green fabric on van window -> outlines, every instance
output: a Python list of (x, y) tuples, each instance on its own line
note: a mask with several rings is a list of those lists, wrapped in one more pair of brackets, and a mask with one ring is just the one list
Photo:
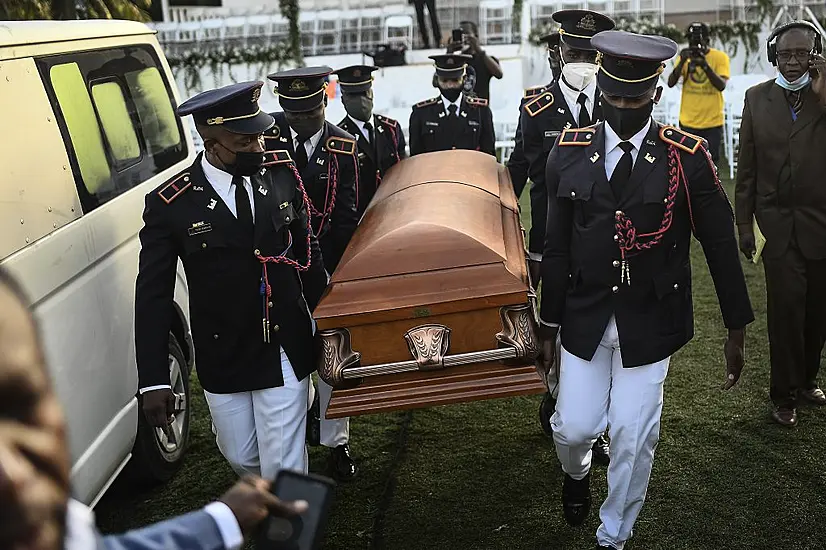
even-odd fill
[(111, 174), (97, 120), (83, 77), (76, 62), (53, 66), (50, 71), (50, 79), (68, 129), (85, 187), (92, 194), (97, 194), (103, 187), (112, 185)]
[(173, 109), (170, 97), (160, 72), (154, 66), (138, 71), (126, 73), (125, 77), (132, 97), (137, 109), (138, 117), (140, 121), (150, 154), (155, 154), (180, 145), (182, 140), (177, 121), (177, 117)]
[(136, 132), (129, 114), (124, 96), (119, 84), (115, 82), (107, 82), (99, 84), (92, 85), (92, 95), (102, 126), (113, 156), (118, 162), (137, 159), (141, 156), (141, 152)]

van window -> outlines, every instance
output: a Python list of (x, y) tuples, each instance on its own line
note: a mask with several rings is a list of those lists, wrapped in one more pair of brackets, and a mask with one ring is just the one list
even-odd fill
[(37, 60), (41, 76), (52, 99), (73, 165), (79, 195), (84, 212), (88, 212), (138, 185), (187, 157), (187, 147), (181, 122), (175, 114), (173, 96), (153, 49), (148, 46), (132, 46), (121, 48), (82, 52), (41, 58)]

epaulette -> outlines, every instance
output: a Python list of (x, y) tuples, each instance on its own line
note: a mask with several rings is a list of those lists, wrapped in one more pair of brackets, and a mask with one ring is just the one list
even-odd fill
[(160, 188), (161, 189), (157, 193), (166, 204), (169, 204), (179, 196), (187, 189), (191, 186), (191, 179), (189, 171), (180, 174)]
[(331, 152), (343, 154), (354, 155), (356, 151), (356, 141), (340, 137), (330, 137), (326, 143), (326, 148)]
[(546, 91), (533, 99), (524, 106), (526, 112), (532, 117), (534, 117), (549, 107), (554, 104), (554, 95), (550, 92)]
[(377, 114), (376, 117), (379, 121), (389, 126), (394, 127), (398, 126), (398, 122), (396, 120), (380, 115)]
[(579, 129), (567, 129), (562, 132), (559, 141), (559, 146), (589, 146), (592, 142), (594, 132), (594, 128), (581, 128)]
[(691, 154), (696, 153), (698, 149), (702, 146), (703, 138), (690, 134), (672, 126), (663, 126), (660, 130), (659, 135), (661, 140)]
[(527, 88), (524, 92), (523, 98), (533, 98), (544, 92), (546, 90), (546, 86), (535, 86), (537, 87)]
[(466, 101), (469, 105), (476, 106), (485, 107), (483, 106), (488, 106), (488, 100), (483, 98), (475, 97), (467, 97)]
[(280, 128), (276, 123), (272, 128), (264, 132), (264, 139), (274, 139), (279, 137), (280, 135)]
[(430, 99), (422, 101), (414, 105), (415, 108), (418, 108), (430, 105), (437, 103), (440, 99), (439, 97), (435, 97)]
[(280, 164), (293, 162), (288, 151), (284, 150), (276, 150), (272, 151), (264, 151), (265, 160), (262, 166), (268, 166)]

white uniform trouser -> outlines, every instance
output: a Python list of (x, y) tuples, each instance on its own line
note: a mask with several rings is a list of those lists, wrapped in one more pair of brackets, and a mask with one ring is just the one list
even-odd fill
[(204, 391), (212, 419), (213, 429), (219, 449), (238, 475), (251, 474), (273, 480), (280, 469), (286, 469), (308, 473), (308, 460), (305, 442), (306, 436), (307, 402), (309, 394), (310, 376), (298, 382), (286, 353), (281, 349), (281, 358), (284, 386), (231, 394), (214, 394)]
[(623, 368), (616, 322), (612, 315), (593, 360), (585, 361), (562, 349), (560, 369), (560, 389), (555, 413), (551, 420), (557, 452), (563, 471), (576, 480), (584, 478), (590, 470), (593, 443), (601, 433), (610, 428), (610, 463), (607, 474), (608, 495), (600, 509), (601, 524), (597, 532), (598, 544), (614, 546), (620, 550), (632, 535), (632, 529), (644, 502), (652, 468), (655, 449), (658, 443), (663, 399), (663, 387), (671, 357), (656, 363), (632, 368)]
[(319, 377), (318, 382), (320, 421), (320, 444), (329, 448), (335, 448), (349, 442), (349, 418), (327, 419), (326, 412), (329, 405), (333, 388)]

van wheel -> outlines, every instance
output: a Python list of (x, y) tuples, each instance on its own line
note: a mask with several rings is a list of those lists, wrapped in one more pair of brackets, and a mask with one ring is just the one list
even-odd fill
[(191, 409), (190, 399), (189, 371), (183, 352), (174, 336), (170, 334), (168, 358), (171, 387), (180, 405), (168, 433), (161, 429), (150, 426), (143, 413), (141, 400), (139, 399), (140, 406), (138, 431), (130, 464), (131, 476), (134, 480), (149, 483), (162, 483), (168, 481), (181, 466), (189, 442)]

